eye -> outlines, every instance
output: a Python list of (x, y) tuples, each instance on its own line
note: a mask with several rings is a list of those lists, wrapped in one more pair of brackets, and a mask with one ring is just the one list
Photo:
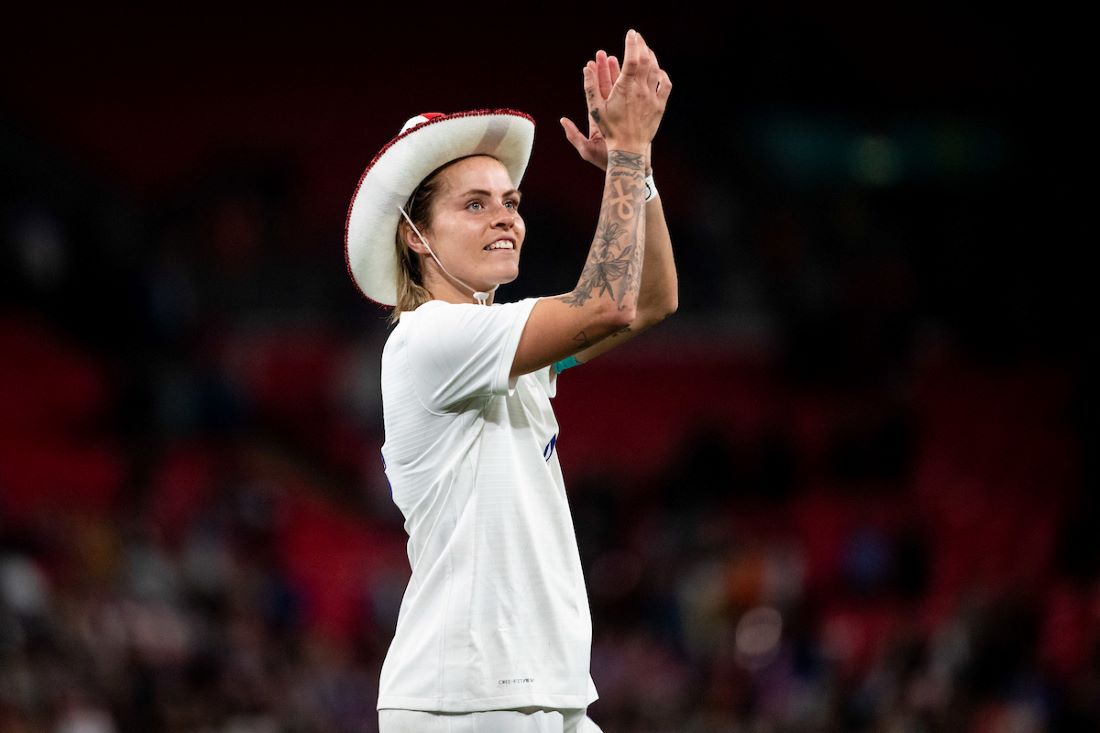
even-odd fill
[(473, 206), (479, 207), (480, 208), (476, 210), (479, 210), (483, 207), (480, 201), (472, 201), (467, 204), (467, 208), (469, 208)]
[(515, 199), (511, 199), (506, 201), (506, 205), (510, 204), (513, 210), (518, 209), (520, 201)]

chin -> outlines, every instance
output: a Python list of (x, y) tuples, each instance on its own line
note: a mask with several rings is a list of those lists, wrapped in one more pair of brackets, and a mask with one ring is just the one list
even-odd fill
[(519, 270), (517, 266), (507, 271), (501, 272), (496, 279), (497, 283), (502, 285), (512, 282), (518, 278)]

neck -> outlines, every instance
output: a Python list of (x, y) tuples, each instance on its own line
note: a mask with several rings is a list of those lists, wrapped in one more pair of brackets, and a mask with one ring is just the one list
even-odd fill
[[(456, 304), (468, 304), (477, 302), (471, 291), (453, 280), (441, 271), (433, 260), (429, 257), (422, 261), (422, 271), (424, 275), (424, 287), (434, 299)], [(485, 304), (490, 305), (494, 302), (496, 288), (491, 286), (481, 291), (489, 293)], [(478, 288), (477, 283), (468, 283), (471, 288)]]

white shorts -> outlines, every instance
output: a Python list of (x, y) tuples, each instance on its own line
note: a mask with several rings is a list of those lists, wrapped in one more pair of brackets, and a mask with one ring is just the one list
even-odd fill
[(468, 713), (446, 713), (391, 709), (379, 710), (379, 733), (602, 733), (601, 729), (587, 716), (586, 709), (560, 709), (523, 708), (515, 710), (491, 711)]

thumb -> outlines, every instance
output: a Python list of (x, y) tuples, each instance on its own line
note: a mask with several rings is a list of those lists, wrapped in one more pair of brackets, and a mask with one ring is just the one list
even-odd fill
[(572, 121), (565, 117), (558, 119), (562, 126), (567, 139), (574, 147), (580, 150), (583, 143), (587, 138), (583, 135)]

